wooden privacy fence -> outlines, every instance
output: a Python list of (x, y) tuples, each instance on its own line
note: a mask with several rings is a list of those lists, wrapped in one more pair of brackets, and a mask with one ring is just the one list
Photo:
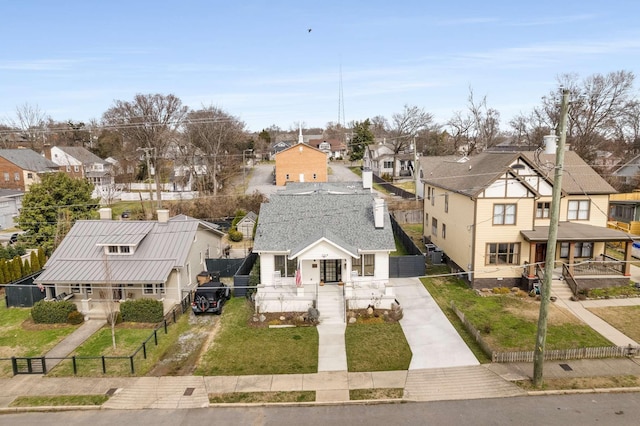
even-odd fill
[[(574, 348), (570, 349), (548, 350), (544, 350), (544, 360), (562, 360), (585, 359), (614, 358), (618, 358), (632, 356), (636, 356), (640, 354), (640, 346), (629, 346), (623, 347), (617, 346)], [(533, 362), (534, 356), (534, 351), (495, 352), (483, 339), (480, 332), (467, 320), (464, 314), (455, 305), (451, 300), (451, 308), (461, 321), (469, 333), (474, 336), (476, 341), (487, 356), (491, 357), (492, 361), (498, 363), (521, 362)]]

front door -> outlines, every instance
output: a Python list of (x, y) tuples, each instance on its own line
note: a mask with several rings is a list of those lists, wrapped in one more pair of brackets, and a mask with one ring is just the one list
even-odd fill
[(540, 244), (539, 242), (536, 246), (535, 262), (539, 264), (541, 268), (544, 267), (544, 263), (546, 259), (547, 244)]
[(320, 279), (326, 283), (333, 282), (337, 282), (341, 280), (341, 260), (322, 260), (320, 263)]

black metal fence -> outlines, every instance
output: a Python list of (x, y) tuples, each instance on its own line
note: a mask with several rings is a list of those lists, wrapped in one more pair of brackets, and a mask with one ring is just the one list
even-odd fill
[(398, 196), (404, 199), (416, 199), (416, 194), (407, 191), (394, 185), (391, 183), (372, 173), (372, 178), (373, 182), (379, 184), (387, 191), (392, 195)]
[[(45, 374), (55, 368), (60, 370), (62, 375), (71, 374), (76, 375), (85, 371), (93, 373), (100, 371), (104, 374), (135, 375), (137, 370), (147, 357), (149, 352), (159, 345), (163, 337), (169, 334), (169, 326), (176, 323), (182, 314), (189, 309), (190, 294), (177, 306), (164, 316), (163, 320), (132, 354), (123, 356), (88, 356), (52, 357), (22, 357), (0, 358), (0, 362), (11, 362), (12, 371), (14, 375), (23, 374)], [(49, 361), (50, 368), (46, 365)]]
[(42, 290), (32, 283), (43, 271), (39, 271), (32, 274), (21, 278), (5, 286), (5, 298), (7, 307), (31, 307), (38, 301), (44, 299), (46, 295), (43, 288)]

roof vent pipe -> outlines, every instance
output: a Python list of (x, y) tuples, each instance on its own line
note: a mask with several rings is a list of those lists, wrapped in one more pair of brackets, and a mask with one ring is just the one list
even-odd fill
[(110, 208), (100, 208), (99, 210), (99, 214), (100, 220), (112, 220), (112, 209)]
[(169, 219), (169, 210), (165, 209), (158, 209), (157, 212), (158, 222), (161, 223), (167, 223)]

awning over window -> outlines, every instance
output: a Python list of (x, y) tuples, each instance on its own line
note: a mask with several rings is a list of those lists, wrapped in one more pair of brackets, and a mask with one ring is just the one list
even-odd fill
[[(595, 242), (624, 241), (633, 240), (632, 236), (621, 231), (608, 228), (572, 222), (559, 222), (558, 228), (557, 241), (591, 241)], [(519, 231), (527, 242), (544, 242), (548, 240), (549, 226), (539, 226), (532, 230), (525, 230)]]

